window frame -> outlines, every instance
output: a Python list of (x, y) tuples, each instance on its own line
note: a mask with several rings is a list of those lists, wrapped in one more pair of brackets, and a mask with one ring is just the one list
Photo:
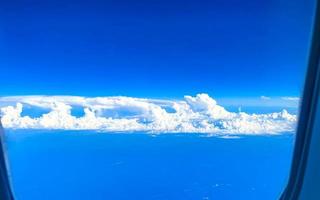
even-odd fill
[(1, 116), (0, 118), (0, 199), (7, 200), (12, 200), (14, 199), (9, 178), (8, 170), (7, 166), (7, 161), (5, 152), (4, 139), (4, 130), (1, 121)]
[[(315, 144), (314, 138), (320, 134), (319, 128), (316, 127), (320, 125), (320, 117), (318, 112), (320, 104), (320, 31), (320, 3), (316, 2), (315, 8), (313, 33), (311, 47), (308, 64), (305, 83), (301, 101), (299, 118), (295, 141), (292, 163), (291, 164), (291, 169), (288, 183), (280, 198), (282, 200), (286, 200), (305, 199), (307, 194), (310, 199), (312, 194), (318, 196), (312, 196), (312, 199), (320, 199), (320, 194), (315, 192), (318, 190), (316, 185), (310, 188), (313, 184), (307, 184), (308, 180), (306, 178), (306, 174), (312, 173), (310, 167), (308, 169), (308, 165), (314, 168), (320, 169), (320, 159), (314, 159), (315, 156), (320, 157), (315, 150), (320, 148), (320, 141)], [(320, 181), (320, 180), (315, 180), (317, 176), (313, 181)], [(319, 162), (313, 162), (317, 160)]]

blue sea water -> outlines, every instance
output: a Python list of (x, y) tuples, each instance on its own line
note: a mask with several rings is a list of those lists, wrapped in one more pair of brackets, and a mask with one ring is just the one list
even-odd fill
[(5, 140), (10, 169), (12, 185), (17, 200), (68, 200), (72, 199), (81, 200), (179, 200), (238, 199), (277, 199), (286, 184), (290, 166), (294, 135), (290, 134), (285, 134), (277, 136), (242, 136), (238, 138), (228, 138), (210, 137), (200, 134), (165, 134), (153, 135), (142, 133), (123, 134), (119, 133), (102, 133), (90, 131), (37, 131), (7, 130)]

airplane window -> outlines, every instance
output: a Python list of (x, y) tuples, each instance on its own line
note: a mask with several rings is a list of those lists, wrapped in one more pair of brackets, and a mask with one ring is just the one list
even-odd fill
[(147, 200), (278, 199), (288, 181), (299, 111), (299, 104), (304, 83), (314, 21), (315, 0), (256, 1), (252, 0), (209, 1), (203, 0), (121, 1), (72, 1), (38, 1), (14, 0), (0, 3), (0, 109), (1, 123), (4, 129), (3, 141), (11, 189), (15, 199), (27, 200), (60, 199), (126, 200), (131, 199)]

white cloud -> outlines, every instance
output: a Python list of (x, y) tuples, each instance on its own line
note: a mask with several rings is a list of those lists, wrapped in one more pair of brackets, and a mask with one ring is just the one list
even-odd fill
[(272, 98), (265, 96), (261, 96), (260, 99), (265, 100), (270, 100)]
[[(294, 131), (297, 119), (296, 115), (289, 114), (286, 110), (277, 113), (263, 114), (248, 114), (243, 112), (237, 113), (227, 111), (225, 108), (217, 104), (217, 102), (206, 94), (199, 94), (194, 97), (190, 96), (185, 96), (183, 100), (165, 100), (149, 99), (126, 97), (98, 97), (92, 98), (72, 96), (26, 96), (4, 97), (0, 97), (0, 109), (2, 118), (2, 122), (5, 128), (20, 129), (53, 129), (76, 130), (124, 131), (126, 132), (135, 131), (140, 131), (158, 133), (164, 132), (181, 133), (191, 133), (232, 134), (276, 134)], [(26, 106), (30, 107), (50, 109), (50, 112), (43, 114), (42, 116), (33, 118), (22, 114), (23, 110)], [(84, 116), (76, 116), (72, 115), (72, 109), (79, 106), (84, 110)]]
[(282, 100), (293, 101), (298, 101), (301, 99), (298, 97), (281, 97)]

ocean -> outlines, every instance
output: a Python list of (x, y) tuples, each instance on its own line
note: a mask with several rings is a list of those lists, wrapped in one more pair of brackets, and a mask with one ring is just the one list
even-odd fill
[(291, 163), (294, 140), (294, 134), (224, 137), (208, 136), (208, 134), (160, 134), (154, 135), (147, 133), (106, 133), (91, 131), (6, 130), (5, 142), (14, 194), (17, 200), (68, 200), (72, 199), (81, 200), (193, 200), (226, 199), (260, 199), (277, 199), (284, 188), (287, 181)]

